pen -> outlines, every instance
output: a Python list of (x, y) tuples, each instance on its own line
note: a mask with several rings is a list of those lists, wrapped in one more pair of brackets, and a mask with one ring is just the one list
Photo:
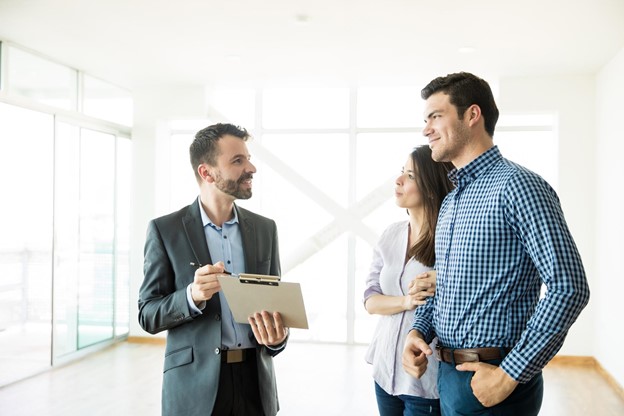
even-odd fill
[[(198, 268), (202, 267), (202, 265), (194, 262), (189, 262), (190, 265)], [(221, 273), (224, 274), (228, 275), (232, 275), (234, 274), (229, 271), (225, 270)]]

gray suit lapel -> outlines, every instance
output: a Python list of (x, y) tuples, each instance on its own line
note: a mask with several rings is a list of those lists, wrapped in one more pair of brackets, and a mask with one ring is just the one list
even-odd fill
[(250, 273), (255, 273), (254, 269), (256, 264), (256, 249), (254, 248), (256, 231), (254, 222), (246, 215), (246, 211), (235, 205), (235, 208), (237, 212), (242, 240), (245, 260), (245, 272)]
[(202, 223), (199, 204), (196, 199), (189, 207), (187, 213), (182, 220), (184, 229), (188, 239), (190, 247), (194, 254), (196, 262), (201, 265), (212, 264), (211, 257), (207, 245)]

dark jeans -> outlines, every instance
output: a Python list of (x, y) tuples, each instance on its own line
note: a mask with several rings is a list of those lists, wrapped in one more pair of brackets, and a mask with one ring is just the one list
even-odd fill
[(375, 389), (378, 407), (380, 416), (419, 416), (440, 415), (440, 404), (438, 399), (430, 399), (407, 395), (402, 395), (394, 396), (387, 393), (375, 382)]
[[(543, 393), (543, 380), (541, 371), (528, 382), (517, 386), (510, 396), (500, 403), (490, 408), (485, 407), (477, 400), (472, 391), (470, 384), (474, 372), (467, 372), (457, 371), (454, 365), (442, 362), (439, 367), (438, 382), (442, 412), (445, 416), (464, 415), (479, 415), (496, 416), (500, 415), (509, 416), (529, 416), (538, 415), (542, 403)], [(495, 365), (500, 364), (500, 360), (486, 362)]]

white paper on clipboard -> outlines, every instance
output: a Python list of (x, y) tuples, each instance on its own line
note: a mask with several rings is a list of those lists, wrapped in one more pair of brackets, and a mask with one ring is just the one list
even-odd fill
[(248, 323), (248, 317), (254, 313), (265, 310), (269, 312), (278, 311), (281, 315), (285, 327), (308, 329), (308, 323), (300, 284), (292, 282), (281, 282), (277, 276), (258, 275), (241, 273), (239, 276), (221, 275), (217, 277), (236, 322), (243, 323)]

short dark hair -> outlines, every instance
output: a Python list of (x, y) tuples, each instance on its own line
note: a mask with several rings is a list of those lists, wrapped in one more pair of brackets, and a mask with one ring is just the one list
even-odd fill
[(442, 92), (450, 96), (450, 103), (456, 107), (458, 115), (461, 118), (469, 107), (474, 104), (479, 106), (484, 119), (485, 128), (488, 134), (493, 137), (495, 128), (499, 115), (499, 111), (497, 107), (489, 84), (484, 80), (470, 73), (464, 72), (459, 72), (436, 78), (421, 90), (421, 97), (426, 100), (435, 93)]
[(189, 147), (190, 161), (196, 177), (199, 182), (201, 179), (197, 170), (199, 164), (206, 163), (212, 166), (216, 166), (216, 160), (219, 155), (218, 150), (217, 143), (219, 139), (226, 135), (231, 135), (239, 138), (245, 142), (251, 137), (247, 130), (239, 126), (225, 123), (218, 123), (207, 127), (197, 132), (194, 140)]
[(413, 257), (426, 266), (433, 267), (435, 262), (435, 231), (440, 207), (445, 197), (454, 187), (447, 175), (455, 167), (449, 162), (436, 162), (432, 159), (431, 150), (427, 144), (414, 148), (410, 155), (413, 163), (416, 183), (423, 199), (424, 215), (420, 235), (415, 243), (408, 250), (408, 257)]

